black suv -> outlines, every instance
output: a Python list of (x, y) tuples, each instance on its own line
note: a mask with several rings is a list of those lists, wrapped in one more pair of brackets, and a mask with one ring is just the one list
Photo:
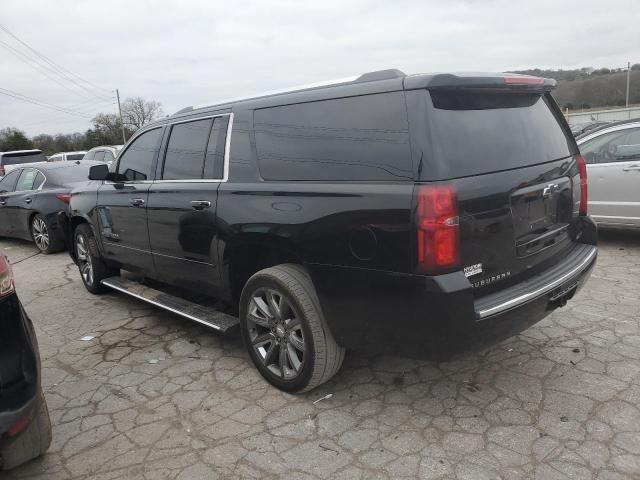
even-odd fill
[[(238, 323), (252, 359), (264, 378), (285, 391), (306, 391), (328, 380), (339, 370), (347, 347), (425, 358), (443, 358), (463, 349), (476, 348), (520, 332), (566, 302), (584, 282), (596, 260), (596, 227), (586, 214), (587, 189), (585, 164), (562, 114), (550, 95), (554, 80), (510, 74), (456, 74), (406, 75), (396, 70), (367, 73), (351, 80), (199, 108), (190, 107), (142, 129), (129, 141), (108, 173), (105, 166), (93, 167), (91, 177), (104, 183), (73, 192), (71, 202), (74, 251), (86, 287), (95, 294), (109, 286), (223, 331)], [(179, 295), (119, 276), (120, 268), (184, 292), (215, 296), (227, 305), (230, 316)]]

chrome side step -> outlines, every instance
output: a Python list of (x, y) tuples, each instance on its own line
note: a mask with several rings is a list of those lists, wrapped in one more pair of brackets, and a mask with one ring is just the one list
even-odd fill
[(149, 287), (137, 282), (118, 276), (114, 276), (106, 279), (102, 280), (102, 284), (121, 292), (141, 300), (209, 327), (223, 333), (236, 326), (239, 325), (239, 320), (235, 317), (164, 292)]

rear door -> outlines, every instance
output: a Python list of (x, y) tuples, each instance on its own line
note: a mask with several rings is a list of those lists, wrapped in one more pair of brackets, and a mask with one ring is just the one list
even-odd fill
[(628, 128), (621, 127), (587, 139), (580, 144), (580, 149), (587, 162), (589, 179), (589, 213), (600, 224), (640, 226), (640, 126)]
[(12, 232), (10, 217), (10, 211), (7, 205), (10, 197), (14, 191), (16, 183), (22, 170), (15, 170), (0, 179), (0, 236), (10, 236)]
[[(453, 186), (458, 199), (461, 265), (478, 296), (520, 281), (546, 268), (573, 248), (580, 201), (579, 175), (574, 156), (578, 153), (573, 138), (550, 94), (544, 90), (536, 91), (525, 87), (500, 89), (482, 88), (436, 89), (424, 92), (427, 107), (419, 118), (426, 118), (418, 176), (424, 182), (441, 182)], [(409, 92), (409, 103), (419, 95), (414, 92)]]
[(147, 223), (147, 204), (149, 188), (154, 177), (154, 171), (164, 127), (156, 127), (142, 133), (130, 142), (120, 159), (116, 168), (117, 181), (104, 183), (98, 190), (97, 213), (98, 228), (106, 257), (121, 263), (125, 269), (150, 273), (154, 270), (151, 256)]
[(211, 293), (218, 284), (217, 259), (216, 210), (218, 187), (224, 176), (225, 145), (230, 115), (225, 115), (196, 119), (170, 125), (163, 163), (159, 161), (157, 179), (149, 190), (148, 217), (150, 243), (157, 274), (164, 281), (190, 289)]

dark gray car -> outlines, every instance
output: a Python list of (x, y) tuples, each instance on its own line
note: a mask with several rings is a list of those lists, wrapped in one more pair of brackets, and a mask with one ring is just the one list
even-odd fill
[(100, 162), (61, 162), (59, 163), (40, 163), (19, 165), (0, 180), (0, 237), (5, 236), (33, 240), (37, 248), (43, 253), (47, 254), (62, 250), (66, 245), (66, 231), (67, 213), (71, 189), (79, 183), (87, 182), (88, 168)]

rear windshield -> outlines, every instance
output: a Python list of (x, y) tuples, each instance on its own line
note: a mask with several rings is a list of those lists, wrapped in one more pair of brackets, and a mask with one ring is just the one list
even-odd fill
[(67, 154), (66, 158), (67, 158), (68, 161), (81, 160), (83, 159), (84, 155), (85, 154), (81, 153), (79, 154)]
[(28, 163), (43, 162), (47, 162), (46, 158), (43, 153), (39, 152), (40, 153), (18, 154), (5, 154), (0, 157), (0, 164), (5, 165), (14, 165)]
[(441, 179), (467, 176), (528, 166), (567, 157), (572, 154), (572, 140), (562, 127), (552, 108), (552, 99), (546, 94), (463, 91), (431, 91), (428, 96), (429, 108), (428, 121), (432, 151), (433, 168), (422, 169), (423, 179)]
[(88, 182), (89, 170), (92, 165), (81, 164), (79, 165), (74, 164), (73, 166), (69, 166), (47, 170), (46, 175), (50, 184), (61, 186), (68, 186), (80, 182)]

